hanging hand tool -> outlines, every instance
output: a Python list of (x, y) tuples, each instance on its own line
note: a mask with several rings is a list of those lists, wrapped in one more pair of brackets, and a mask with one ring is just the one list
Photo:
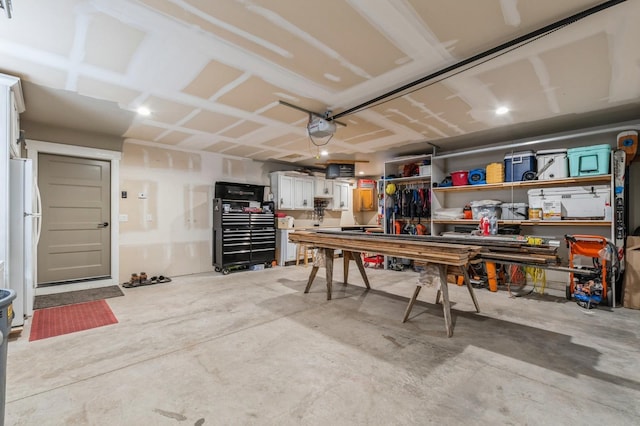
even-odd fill
[(417, 196), (418, 198), (417, 190), (413, 189), (415, 190), (411, 190), (410, 194), (410, 217), (412, 221), (417, 214), (418, 201)]
[(403, 192), (402, 211), (402, 217), (406, 217), (410, 216), (410, 190), (406, 188)]

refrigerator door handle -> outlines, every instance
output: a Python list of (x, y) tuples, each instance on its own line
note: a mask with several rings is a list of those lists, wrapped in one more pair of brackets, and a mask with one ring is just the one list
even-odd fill
[(37, 182), (34, 182), (35, 191), (36, 195), (36, 206), (37, 212), (32, 215), (36, 218), (36, 229), (35, 246), (38, 245), (41, 233), (42, 219), (42, 203), (40, 191)]

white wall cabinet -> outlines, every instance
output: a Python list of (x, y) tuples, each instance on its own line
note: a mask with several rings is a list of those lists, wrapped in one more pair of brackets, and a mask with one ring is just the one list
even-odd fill
[(323, 178), (315, 178), (315, 198), (333, 198), (334, 188), (334, 183), (332, 180)]
[(294, 209), (303, 210), (312, 210), (314, 206), (314, 181), (309, 178), (302, 178), (294, 177), (293, 182), (294, 194), (293, 201), (293, 205)]
[(274, 195), (274, 200), (276, 203), (276, 208), (279, 210), (284, 210), (293, 209), (293, 196), (294, 192), (293, 188), (294, 186), (293, 177), (278, 173), (273, 173), (271, 176), (271, 189)]
[(332, 210), (346, 211), (351, 209), (350, 195), (350, 184), (346, 182), (334, 182), (334, 186), (333, 203)]
[(276, 172), (271, 174), (271, 189), (274, 195), (277, 210), (313, 210), (314, 186), (314, 182), (313, 178), (302, 176), (296, 176), (288, 175), (282, 172)]

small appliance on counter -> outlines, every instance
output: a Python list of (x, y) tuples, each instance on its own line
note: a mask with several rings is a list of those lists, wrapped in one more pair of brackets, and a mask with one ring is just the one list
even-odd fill
[(294, 218), (291, 216), (285, 216), (283, 217), (279, 217), (278, 216), (276, 226), (277, 224), (277, 229), (290, 229), (294, 227)]

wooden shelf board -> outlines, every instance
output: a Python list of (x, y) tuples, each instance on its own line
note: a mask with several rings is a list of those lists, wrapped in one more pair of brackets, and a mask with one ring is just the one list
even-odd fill
[[(558, 221), (546, 220), (541, 220), (537, 221), (533, 220), (525, 220), (521, 221), (517, 220), (507, 220), (505, 221), (501, 220), (497, 223), (504, 225), (538, 226), (602, 226), (611, 227), (611, 221), (599, 220), (562, 220)], [(458, 224), (478, 224), (479, 220), (460, 219), (452, 220), (434, 219), (432, 222), (436, 224), (449, 224), (453, 225)]]
[(581, 185), (587, 183), (611, 183), (611, 175), (609, 174), (605, 175), (579, 177), (550, 180), (537, 180), (529, 181), (507, 182), (493, 184), (477, 185), (454, 186), (448, 187), (434, 187), (433, 192), (459, 192), (483, 190), (498, 190), (512, 188), (516, 189), (523, 188), (557, 186), (570, 185)]

